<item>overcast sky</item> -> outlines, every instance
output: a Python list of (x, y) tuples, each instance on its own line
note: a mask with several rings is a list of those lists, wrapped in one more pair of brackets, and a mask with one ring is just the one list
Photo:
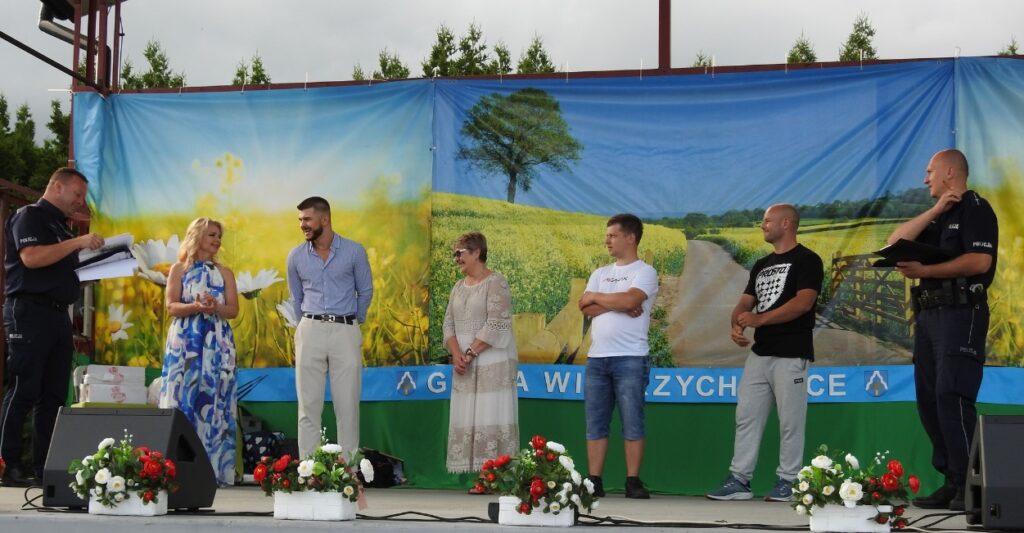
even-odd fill
[[(137, 65), (143, 65), (142, 50), (149, 39), (158, 39), (169, 56), (173, 70), (185, 73), (188, 86), (230, 84), (237, 64), (258, 51), (274, 82), (349, 80), (357, 62), (369, 73), (376, 67), (377, 54), (385, 46), (399, 55), (414, 77), (423, 74), (420, 65), (433, 43), (438, 25), (445, 22), (460, 37), (474, 20), (481, 28), (489, 45), (503, 40), (512, 52), (514, 63), (535, 33), (541, 36), (553, 60), (564, 70), (610, 70), (657, 66), (657, 0), (287, 0), (180, 0), (172, 1), (134, 0), (122, 5), (125, 54)], [(882, 59), (954, 56), (957, 46), (963, 56), (993, 55), (1015, 37), (1024, 41), (1024, 0), (675, 0), (672, 7), (672, 67), (689, 67), (699, 49), (715, 56), (716, 65), (782, 64), (787, 52), (801, 32), (813, 43), (820, 61), (835, 61), (858, 13), (867, 13), (877, 32), (874, 43)], [(12, 116), (18, 105), (28, 102), (37, 124), (37, 138), (44, 138), (50, 99), (68, 100), (68, 94), (49, 90), (69, 87), (67, 76), (4, 41), (0, 41), (0, 90), (8, 99)], [(38, 0), (0, 0), (0, 29), (54, 59), (70, 65), (71, 46), (37, 30)]]

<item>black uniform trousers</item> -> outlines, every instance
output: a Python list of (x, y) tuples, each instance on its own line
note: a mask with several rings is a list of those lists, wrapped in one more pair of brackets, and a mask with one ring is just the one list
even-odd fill
[(25, 417), (34, 408), (33, 467), (36, 477), (41, 477), (58, 411), (66, 402), (73, 346), (72, 329), (67, 305), (62, 306), (46, 297), (26, 296), (14, 296), (7, 299), (3, 311), (7, 345), (6, 390), (0, 410), (0, 453), (10, 464), (20, 464), (23, 450), (23, 428)]
[(933, 446), (932, 465), (945, 475), (947, 482), (961, 486), (965, 485), (969, 451), (977, 419), (975, 404), (982, 379), (985, 356), (985, 345), (989, 322), (989, 310), (986, 302), (955, 307), (941, 307), (919, 310), (916, 315), (914, 351), (915, 384), (919, 416)]

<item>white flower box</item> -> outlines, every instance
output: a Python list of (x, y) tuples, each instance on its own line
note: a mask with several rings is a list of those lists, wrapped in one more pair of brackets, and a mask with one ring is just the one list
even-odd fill
[(890, 533), (890, 523), (880, 524), (874, 519), (879, 512), (892, 512), (891, 506), (884, 506), (858, 505), (851, 508), (834, 504), (827, 504), (823, 507), (813, 507), (813, 513), (810, 517), (810, 531), (817, 533), (835, 532), (840, 533)]
[(511, 496), (499, 496), (499, 510), (498, 523), (502, 525), (523, 526), (544, 526), (565, 527), (574, 526), (575, 512), (572, 507), (567, 506), (557, 514), (543, 512), (544, 507), (536, 508), (529, 515), (521, 514), (516, 510), (520, 503), (519, 497)]
[(126, 516), (155, 516), (167, 514), (167, 500), (168, 496), (166, 490), (160, 490), (157, 494), (157, 502), (143, 503), (141, 499), (135, 493), (130, 491), (126, 500), (113, 507), (109, 507), (105, 506), (97, 500), (95, 496), (90, 496), (88, 510), (88, 514)]
[(85, 370), (83, 384), (95, 384), (122, 385), (145, 386), (145, 368), (140, 367), (95, 365), (88, 365)]
[(146, 404), (148, 399), (148, 391), (146, 387), (142, 385), (85, 384), (81, 387), (80, 402), (112, 403), (125, 404)]
[(350, 501), (341, 493), (336, 491), (328, 492), (303, 491), (299, 492), (274, 492), (274, 519), (306, 520), (354, 520), (356, 516), (356, 504)]

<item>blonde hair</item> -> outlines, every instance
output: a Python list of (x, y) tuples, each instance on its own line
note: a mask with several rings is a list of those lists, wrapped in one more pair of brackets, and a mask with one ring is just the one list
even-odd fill
[(198, 252), (200, 239), (207, 228), (211, 225), (216, 226), (221, 232), (221, 238), (224, 233), (223, 225), (218, 221), (205, 217), (199, 217), (191, 222), (186, 231), (185, 237), (180, 245), (178, 259), (182, 262), (188, 264), (194, 261)]

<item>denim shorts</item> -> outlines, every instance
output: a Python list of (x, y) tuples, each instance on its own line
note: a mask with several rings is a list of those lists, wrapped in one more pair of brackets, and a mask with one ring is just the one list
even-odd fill
[(586, 439), (593, 440), (607, 438), (613, 409), (617, 403), (619, 409), (624, 440), (639, 440), (645, 438), (645, 392), (649, 381), (650, 363), (648, 356), (616, 356), (614, 357), (588, 358), (584, 381), (584, 390), (586, 421)]

